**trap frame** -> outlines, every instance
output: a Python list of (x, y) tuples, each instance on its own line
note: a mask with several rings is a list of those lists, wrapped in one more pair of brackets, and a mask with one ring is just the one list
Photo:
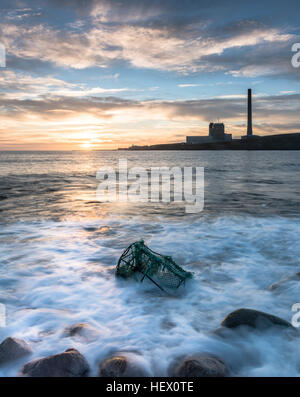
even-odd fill
[(185, 280), (193, 277), (192, 273), (186, 271), (176, 264), (171, 256), (165, 256), (155, 252), (145, 245), (143, 240), (132, 244), (124, 251), (119, 260), (117, 266), (116, 274), (124, 278), (127, 278), (136, 274), (141, 272), (142, 276), (140, 280), (142, 283), (146, 277), (148, 279), (163, 291), (164, 289), (160, 284), (167, 288), (175, 289), (178, 288), (185, 283)]

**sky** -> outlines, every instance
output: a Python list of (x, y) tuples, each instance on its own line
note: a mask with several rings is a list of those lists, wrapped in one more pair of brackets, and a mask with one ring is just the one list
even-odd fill
[(144, 145), (185, 141), (186, 135), (207, 135), (209, 122), (224, 122), (226, 131), (236, 137), (246, 134), (246, 99), (248, 87), (253, 89), (254, 134), (265, 135), (300, 132), (300, 69), (292, 66), (292, 45), (300, 42), (300, 1), (237, 0), (39, 0), (0, 0), (0, 44), (6, 49), (6, 66), (0, 68), (0, 150), (74, 150), (113, 149), (135, 145)]

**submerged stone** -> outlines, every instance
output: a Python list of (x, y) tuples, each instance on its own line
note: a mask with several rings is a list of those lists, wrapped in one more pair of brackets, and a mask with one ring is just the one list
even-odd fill
[(100, 363), (99, 370), (99, 376), (102, 377), (143, 377), (147, 376), (145, 369), (141, 367), (139, 363), (135, 362), (133, 358), (122, 355), (118, 355), (106, 359)]
[(87, 323), (76, 323), (65, 328), (64, 331), (64, 336), (67, 337), (79, 337), (80, 339), (84, 339), (87, 342), (92, 342), (98, 339), (99, 335), (98, 331)]
[(30, 354), (33, 352), (31, 348), (28, 343), (21, 339), (19, 339), (12, 337), (7, 337), (0, 345), (0, 365), (13, 361), (17, 360)]
[(34, 360), (26, 364), (22, 369), (22, 375), (33, 377), (80, 377), (87, 376), (89, 369), (89, 365), (86, 359), (80, 352), (75, 349), (71, 348), (62, 353), (53, 355), (43, 358)]
[(169, 372), (172, 377), (225, 377), (229, 375), (229, 370), (225, 363), (218, 357), (214, 355), (205, 353), (202, 353), (187, 357), (182, 360), (178, 360), (171, 365)]
[(235, 328), (241, 326), (246, 326), (261, 329), (269, 328), (273, 326), (292, 327), (292, 325), (287, 321), (271, 314), (250, 309), (241, 308), (228, 314), (222, 322), (221, 326), (228, 328)]
[(281, 289), (286, 287), (286, 283), (288, 283), (292, 281), (300, 281), (300, 272), (297, 273), (291, 276), (285, 278), (281, 280), (276, 283), (274, 283), (268, 288), (272, 291), (277, 291)]

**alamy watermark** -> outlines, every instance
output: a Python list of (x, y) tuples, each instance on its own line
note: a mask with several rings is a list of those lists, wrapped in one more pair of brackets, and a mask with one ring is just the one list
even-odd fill
[(6, 306), (4, 304), (0, 303), (0, 328), (6, 327)]
[(128, 170), (127, 159), (120, 159), (118, 170), (111, 167), (104, 167), (99, 169), (97, 173), (97, 179), (101, 181), (97, 189), (97, 200), (101, 202), (121, 202), (144, 203), (150, 202), (155, 203), (184, 203), (186, 213), (197, 213), (202, 211), (204, 207), (204, 167), (175, 167), (171, 168), (167, 167), (151, 167), (147, 169), (143, 167), (133, 167)]
[(0, 45), (0, 68), (5, 68), (6, 66), (6, 51), (5, 47), (1, 42)]
[(295, 68), (299, 68), (300, 66), (300, 43), (294, 43), (291, 50), (293, 51), (291, 52), (295, 52), (295, 53), (292, 58), (291, 62), (293, 67)]
[(292, 307), (292, 312), (296, 312), (295, 313), (292, 318), (292, 323), (293, 327), (298, 328), (300, 327), (300, 303), (295, 303)]

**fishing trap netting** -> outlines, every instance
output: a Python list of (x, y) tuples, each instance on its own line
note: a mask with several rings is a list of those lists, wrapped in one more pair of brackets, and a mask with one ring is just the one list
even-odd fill
[(146, 278), (153, 282), (158, 287), (163, 290), (162, 286), (173, 289), (177, 288), (184, 283), (187, 278), (192, 278), (192, 273), (186, 271), (176, 264), (172, 257), (162, 255), (153, 251), (144, 244), (144, 241), (139, 241), (129, 246), (123, 253), (118, 261), (116, 274), (124, 278), (128, 278), (139, 273), (143, 276), (140, 278), (141, 283)]

